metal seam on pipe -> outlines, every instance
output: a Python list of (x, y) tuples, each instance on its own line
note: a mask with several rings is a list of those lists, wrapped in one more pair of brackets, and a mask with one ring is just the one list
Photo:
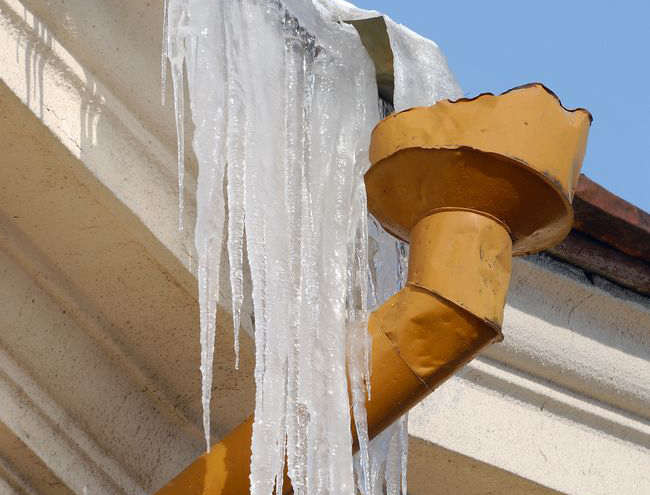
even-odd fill
[(380, 331), (382, 336), (389, 344), (395, 351), (402, 361), (409, 369), (415, 378), (424, 386), (429, 387), (429, 385), (410, 365), (407, 360), (403, 357), (398, 348), (395, 344), (388, 336), (382, 326), (381, 321), (379, 321), (375, 324)]

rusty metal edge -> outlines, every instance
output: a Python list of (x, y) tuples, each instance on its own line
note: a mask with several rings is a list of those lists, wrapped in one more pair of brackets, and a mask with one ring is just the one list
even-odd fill
[(650, 214), (612, 193), (581, 173), (576, 189), (574, 200), (574, 222), (572, 230), (566, 240), (559, 245), (546, 251), (550, 256), (580, 268), (589, 274), (595, 274), (626, 288), (650, 297)]
[(575, 214), (573, 229), (591, 237), (623, 253), (650, 263), (650, 214), (619, 197), (581, 173), (576, 189), (574, 202)]
[(642, 260), (632, 257), (596, 240), (582, 234), (574, 230), (569, 235), (562, 243), (546, 251), (552, 257), (582, 269), (585, 273), (597, 275), (626, 288), (646, 296), (650, 296), (650, 265)]

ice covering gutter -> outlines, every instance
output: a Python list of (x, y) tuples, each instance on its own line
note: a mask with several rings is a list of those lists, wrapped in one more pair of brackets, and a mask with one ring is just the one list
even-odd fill
[[(361, 468), (368, 478), (369, 457), (379, 460), (374, 465), (390, 464), (385, 480), (392, 486), (405, 479), (397, 465), (406, 466), (404, 442), (404, 420), (389, 441), (377, 441), (382, 449), (366, 448), (364, 400), (368, 383), (368, 305), (376, 305), (374, 294), (392, 295), (404, 272), (395, 270), (394, 283), (383, 275), (374, 278), (391, 285), (371, 292), (368, 272), (379, 264), (394, 268), (404, 249), (393, 249), (394, 261), (384, 259), (382, 249), (369, 251), (367, 206), (363, 176), (369, 165), (367, 149), (370, 133), (385, 106), (378, 99), (374, 67), (354, 27), (342, 21), (378, 16), (342, 2), (319, 0), (256, 1), (167, 0), (163, 56), (171, 68), (178, 135), (179, 188), (182, 208), (184, 104), (187, 89), (194, 128), (192, 145), (198, 166), (195, 241), (199, 292), (203, 423), (207, 449), (211, 444), (212, 367), (218, 304), (222, 303), (222, 254), (227, 254), (236, 352), (244, 290), (250, 289), (254, 319), (256, 400), (252, 442), (251, 489), (255, 495), (265, 495), (281, 490), (285, 462), (296, 492), (346, 493), (353, 491), (357, 482), (353, 468), (348, 379), (362, 448), (374, 454), (362, 457)], [(436, 45), (386, 18), (393, 58), (395, 108), (399, 109), (459, 96), (460, 91)], [(386, 234), (376, 245), (395, 247), (395, 240)], [(243, 287), (246, 264), (250, 269), (250, 286)]]
[[(568, 233), (572, 219), (570, 202), (584, 154), (590, 122), (588, 111), (565, 111), (555, 96), (541, 85), (531, 85), (500, 95), (412, 109), (384, 119), (373, 131), (370, 149), (371, 167), (365, 177), (370, 211), (387, 227), (411, 243), (407, 285), (371, 315), (368, 325), (372, 341), (372, 400), (366, 401), (369, 434), (372, 438), (416, 404), (492, 342), (499, 339), (510, 274), (512, 253), (519, 254), (548, 248)], [(249, 420), (192, 464), (157, 495), (232, 495), (246, 493), (248, 482), (248, 464), (251, 429)], [(291, 493), (291, 487), (285, 482), (283, 493)]]
[[(380, 75), (386, 73), (386, 59), (392, 55), (394, 90), (392, 102), (396, 112), (420, 105), (430, 105), (442, 99), (457, 99), (463, 96), (461, 89), (448, 65), (444, 55), (436, 43), (421, 36), (377, 11), (369, 11), (358, 8), (343, 0), (326, 1), (329, 18), (334, 21), (352, 23), (358, 31), (365, 49), (371, 46), (373, 51), (368, 53)], [(391, 53), (384, 52), (385, 40), (381, 32), (381, 21), (379, 17), (383, 19), (389, 39)], [(294, 9), (294, 4), (308, 2), (296, 2), (292, 0), (286, 4), (290, 9)], [(300, 19), (299, 10), (293, 11)]]

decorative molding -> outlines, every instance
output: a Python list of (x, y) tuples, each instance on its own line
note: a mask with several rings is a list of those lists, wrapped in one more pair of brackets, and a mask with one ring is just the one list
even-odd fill
[(650, 299), (619, 287), (597, 276), (589, 279), (579, 269), (542, 255), (517, 261), (514, 265), (509, 298), (504, 320), (504, 341), (489, 348), (484, 355), (513, 369), (519, 370), (631, 414), (650, 420), (650, 335)]
[(0, 420), (31, 450), (75, 493), (98, 493), (144, 495), (145, 490), (91, 439), (59, 405), (54, 402), (21, 368), (5, 350), (0, 347), (0, 395), (2, 399), (2, 407), (0, 411)]
[[(0, 457), (0, 493), (14, 494), (19, 495), (41, 495), (28, 481), (24, 479), (6, 459)], [(19, 488), (17, 492), (14, 487)]]
[(34, 280), (35, 284), (46, 292), (50, 298), (67, 311), (83, 331), (92, 338), (115, 363), (121, 373), (128, 377), (139, 389), (143, 391), (156, 406), (175, 425), (188, 431), (197, 439), (203, 439), (203, 432), (196, 426), (187, 413), (175, 404), (170, 395), (158, 382), (117, 343), (103, 326), (101, 318), (88, 312), (88, 305), (79, 300), (80, 296), (61, 271), (47, 260), (39, 249), (31, 243), (5, 218), (0, 210), (0, 248), (11, 257), (24, 272)]

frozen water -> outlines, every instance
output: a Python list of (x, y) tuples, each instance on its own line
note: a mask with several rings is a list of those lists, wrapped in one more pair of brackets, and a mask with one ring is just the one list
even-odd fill
[[(368, 308), (379, 304), (404, 284), (406, 247), (384, 232), (367, 213), (363, 175), (367, 168), (370, 131), (380, 118), (374, 68), (353, 27), (337, 21), (374, 16), (344, 2), (316, 0), (166, 0), (163, 47), (163, 81), (167, 62), (171, 70), (178, 138), (179, 204), (182, 217), (184, 80), (187, 84), (194, 131), (193, 149), (199, 163), (195, 241), (198, 263), (203, 421), (207, 448), (210, 444), (210, 406), (218, 297), (220, 257), (226, 233), (237, 361), (241, 305), (244, 297), (244, 254), (250, 268), (254, 317), (256, 403), (253, 430), (250, 483), (252, 495), (282, 493), (285, 467), (296, 494), (355, 494), (350, 404), (359, 440), (357, 484), (365, 495), (382, 493), (384, 484), (391, 495), (405, 491), (406, 419), (401, 420), (370, 443), (364, 404), (370, 389), (370, 345), (367, 330)], [(436, 46), (388, 19), (389, 32), (395, 56), (395, 108), (400, 109), (461, 95)]]

